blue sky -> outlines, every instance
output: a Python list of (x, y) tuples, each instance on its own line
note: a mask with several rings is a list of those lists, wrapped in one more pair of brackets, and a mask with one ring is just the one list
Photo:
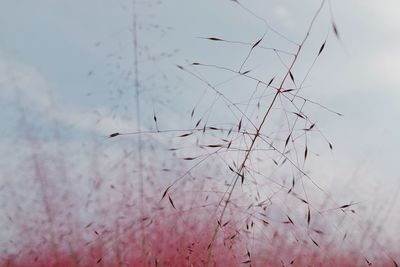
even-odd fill
[[(1, 145), (5, 148), (0, 154), (3, 167), (2, 186), (11, 186), (8, 176), (18, 165), (18, 156), (25, 148), (18, 138), (21, 134), (20, 108), (25, 111), (33, 134), (44, 140), (55, 124), (59, 127), (63, 145), (71, 153), (82, 145), (95, 146), (104, 141), (104, 137), (113, 132), (128, 132), (137, 130), (134, 111), (133, 70), (133, 56), (131, 26), (132, 22), (131, 1), (114, 1), (4, 1), (0, 2), (0, 61)], [(308, 166), (311, 172), (334, 191), (346, 191), (355, 197), (350, 200), (382, 203), (400, 187), (398, 167), (398, 150), (400, 146), (400, 75), (400, 34), (399, 2), (394, 0), (376, 1), (342, 1), (332, 1), (332, 10), (341, 38), (339, 42), (331, 31), (331, 16), (326, 6), (322, 11), (299, 63), (295, 68), (295, 75), (302, 77), (322, 43), (327, 37), (325, 49), (305, 83), (302, 94), (343, 114), (339, 117), (315, 107), (309, 106), (310, 114), (334, 145), (332, 154), (321, 141), (315, 141), (315, 149), (321, 156)], [(191, 61), (237, 68), (246, 56), (249, 47), (214, 43), (198, 38), (210, 36), (253, 43), (264, 34), (265, 25), (230, 1), (142, 1), (137, 4), (139, 25), (140, 79), (142, 86), (143, 128), (154, 129), (153, 110), (157, 113), (160, 129), (191, 127), (190, 111), (199, 102), (199, 110), (207, 108), (207, 102), (213, 99), (212, 94), (206, 94), (203, 99), (204, 84), (176, 68), (176, 64), (187, 66)], [(242, 1), (245, 5), (266, 19), (278, 31), (293, 40), (300, 41), (320, 1)], [(255, 51), (247, 63), (259, 75), (266, 75), (268, 79), (277, 73), (273, 70), (281, 68), (279, 60), (273, 55)], [(293, 46), (275, 34), (268, 32), (262, 45), (293, 51)], [(232, 76), (212, 69), (201, 69), (202, 74), (215, 84)], [(223, 89), (246, 87), (247, 83), (239, 79)], [(226, 115), (223, 110), (215, 109), (215, 121), (223, 121)], [(239, 90), (231, 92), (232, 99), (240, 99), (245, 92)], [(400, 207), (398, 198), (393, 205)]]

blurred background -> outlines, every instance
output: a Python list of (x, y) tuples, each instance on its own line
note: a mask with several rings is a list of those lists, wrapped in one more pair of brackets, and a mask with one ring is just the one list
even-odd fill
[[(258, 89), (260, 84), (237, 73), (238, 69), (267, 83), (274, 77), (273, 85), (277, 88), (322, 1), (184, 1), (124, 1), (3, 1), (0, 5), (0, 101), (1, 108), (0, 199), (2, 212), (0, 216), (0, 247), (8, 253), (18, 251), (20, 234), (45, 224), (61, 225), (65, 218), (74, 218), (72, 226), (61, 226), (62, 231), (88, 225), (95, 218), (107, 219), (111, 205), (130, 205), (143, 214), (153, 209), (139, 207), (145, 201), (159, 201), (165, 189), (175, 180), (186, 183), (196, 176), (211, 176), (229, 173), (230, 160), (239, 164), (244, 153), (233, 151), (217, 161), (210, 159), (203, 162), (182, 159), (216, 152), (199, 146), (213, 143), (231, 128), (235, 129), (242, 116), (236, 107), (248, 111), (249, 120), (243, 119), (243, 129), (251, 129), (251, 121), (258, 125), (272, 96), (266, 88)], [(309, 100), (301, 111), (311, 120), (298, 128), (309, 127), (313, 121), (317, 129), (306, 136), (307, 161), (296, 160), (322, 191), (308, 181), (304, 190), (298, 190), (315, 201), (332, 200), (327, 209), (351, 203), (357, 214), (348, 221), (353, 232), (374, 233), (371, 242), (399, 244), (400, 180), (397, 155), (400, 144), (400, 75), (400, 31), (399, 2), (394, 0), (376, 1), (340, 1), (325, 2), (293, 69), (294, 84), (287, 78), (284, 88), (295, 88), (299, 95)], [(271, 142), (282, 145), (296, 116), (287, 118), (293, 106), (281, 100), (264, 129)], [(272, 180), (262, 187), (277, 182), (288, 186), (300, 174), (292, 168), (279, 167), (275, 174), (273, 159), (281, 165), (282, 155), (263, 155), (269, 160), (256, 166)], [(202, 126), (226, 129), (224, 133), (200, 137), (178, 137)], [(220, 189), (232, 177), (217, 178), (201, 181), (203, 192)], [(294, 147), (294, 154), (303, 156), (304, 142)], [(172, 201), (179, 197), (179, 186), (171, 193)], [(242, 195), (255, 194), (257, 190), (250, 186)], [(230, 102), (214, 92), (210, 85), (215, 86)], [(131, 133), (127, 135), (108, 138), (111, 133)], [(137, 114), (137, 89), (139, 89), (140, 114)], [(240, 145), (245, 147), (249, 140), (242, 136)], [(302, 99), (296, 102), (297, 107), (303, 105)], [(46, 235), (48, 229), (37, 233)], [(249, 50), (260, 39), (259, 45)], [(196, 167), (189, 175), (185, 172)]]

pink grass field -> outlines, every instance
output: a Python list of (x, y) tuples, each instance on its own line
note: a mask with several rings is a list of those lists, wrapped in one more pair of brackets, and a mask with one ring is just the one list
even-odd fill
[[(188, 188), (196, 188), (204, 190), (204, 184), (194, 181), (197, 186), (185, 186), (180, 190), (170, 193), (171, 200), (165, 198), (161, 200), (162, 191), (146, 196), (142, 209), (135, 200), (124, 194), (119, 198), (115, 199), (110, 198), (106, 191), (117, 193), (122, 184), (109, 186), (103, 184), (97, 185), (91, 196), (97, 191), (96, 203), (88, 201), (80, 207), (76, 206), (81, 200), (72, 200), (68, 193), (49, 193), (50, 187), (45, 190), (50, 197), (42, 199), (41, 209), (14, 213), (14, 217), (9, 219), (16, 229), (16, 234), (7, 244), (7, 250), (3, 250), (1, 257), (1, 266), (44, 266), (180, 266), (371, 266), (397, 266), (395, 262), (398, 248), (389, 241), (378, 244), (379, 230), (372, 224), (365, 232), (356, 232), (357, 227), (348, 228), (343, 221), (350, 220), (353, 224), (355, 219), (351, 219), (353, 212), (349, 210), (337, 210), (323, 216), (311, 212), (311, 221), (308, 226), (299, 201), (285, 201), (298, 207), (289, 210), (292, 222), (275, 215), (271, 208), (274, 204), (249, 208), (236, 204), (230, 209), (222, 222), (218, 223), (216, 219), (218, 215), (215, 202), (218, 198), (208, 198), (206, 193), (194, 194)], [(216, 240), (209, 249), (209, 244), (216, 225), (220, 228)], [(91, 216), (81, 214), (91, 212)]]
[[(76, 140), (61, 131), (71, 126), (58, 126), (56, 114), (44, 128), (32, 118), (22, 102), (16, 107), (18, 136), (10, 142), (13, 155), (5, 162), (4, 182), (0, 188), (5, 216), (0, 217), (0, 266), (19, 267), (117, 267), (130, 266), (134, 267), (167, 266), (177, 267), (294, 266), (331, 266), (335, 267), (376, 266), (398, 267), (400, 262), (400, 237), (387, 234), (396, 231), (382, 226), (394, 212), (391, 206), (375, 207), (367, 197), (354, 196), (343, 181), (327, 181), (324, 176), (312, 176), (312, 170), (325, 168), (317, 163), (323, 147), (334, 154), (333, 145), (320, 128), (318, 117), (309, 114), (317, 108), (339, 117), (343, 115), (305, 97), (299, 92), (317, 60), (324, 55), (329, 34), (307, 45), (321, 11), (332, 14), (323, 0), (312, 16), (308, 19), (303, 38), (294, 43), (267, 25), (263, 25), (295, 48), (285, 53), (275, 48), (266, 48), (267, 32), (248, 42), (230, 41), (214, 37), (200, 37), (201, 41), (219, 45), (240, 45), (245, 53), (238, 60), (239, 69), (190, 61), (170, 64), (190, 81), (186, 87), (192, 86), (193, 79), (206, 93), (199, 100), (175, 99), (195, 105), (175, 118), (169, 117), (168, 106), (161, 105), (146, 94), (145, 78), (141, 76), (141, 50), (140, 27), (136, 25), (136, 10), (132, 13), (133, 67), (129, 71), (127, 81), (131, 99), (121, 93), (119, 100), (127, 102), (126, 112), (131, 133), (109, 127), (114, 118), (105, 123), (109, 134), (100, 137), (99, 132), (77, 135)], [(276, 61), (284, 64), (278, 70), (260, 71), (258, 79), (255, 61), (262, 58), (260, 51), (278, 56)], [(216, 86), (197, 70), (205, 69), (232, 74)], [(328, 29), (339, 44), (343, 43), (332, 17)], [(254, 20), (261, 19), (236, 0), (230, 1)], [(313, 53), (306, 64), (301, 62), (304, 47)], [(100, 114), (87, 128), (88, 133), (103, 119)], [(392, 205), (397, 197), (383, 194)], [(41, 111), (50, 114), (57, 105)], [(23, 98), (23, 93), (17, 91), (16, 98)], [(322, 141), (313, 142), (317, 134)], [(270, 62), (263, 59), (262, 63), (269, 66)], [(225, 49), (218, 47), (216, 55)], [(231, 90), (236, 86), (246, 90)], [(351, 179), (350, 186), (357, 186)]]
[[(210, 266), (371, 266), (396, 266), (395, 262), (382, 252), (371, 251), (363, 254), (356, 248), (342, 248), (336, 245), (324, 244), (324, 240), (320, 241), (319, 247), (309, 242), (289, 242), (284, 232), (280, 234), (276, 233), (272, 239), (260, 240), (253, 240), (247, 235), (237, 232), (233, 229), (224, 229), (224, 238), (215, 243), (212, 249), (212, 255), (209, 260), (207, 247), (211, 236), (210, 229), (211, 224), (207, 225), (204, 221), (188, 222), (180, 219), (183, 215), (179, 213), (169, 218), (147, 221), (145, 225), (145, 246), (143, 250), (138, 228), (133, 225), (117, 224), (112, 228), (100, 230), (95, 225), (82, 229), (77, 228), (65, 234), (56, 234), (55, 241), (45, 240), (51, 236), (31, 235), (24, 235), (24, 244), (13, 255), (3, 255), (0, 266), (136, 266), (206, 266), (207, 260)], [(253, 243), (257, 244), (251, 249), (247, 248)], [(84, 235), (93, 235), (85, 240)], [(265, 231), (271, 231), (268, 227)], [(363, 256), (367, 254), (373, 256)]]

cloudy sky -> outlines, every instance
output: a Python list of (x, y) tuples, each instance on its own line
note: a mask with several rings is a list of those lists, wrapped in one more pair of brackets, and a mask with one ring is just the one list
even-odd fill
[[(134, 59), (132, 32), (132, 2), (123, 0), (113, 1), (98, 0), (78, 1), (10, 1), (0, 0), (0, 61), (1, 145), (0, 182), (3, 192), (10, 192), (16, 188), (11, 181), (17, 176), (26, 145), (21, 139), (33, 137), (43, 142), (48, 139), (45, 149), (55, 150), (49, 132), (58, 129), (58, 143), (72, 155), (84, 145), (91, 147), (101, 145), (107, 135), (113, 132), (132, 132), (138, 129), (135, 112)], [(396, 0), (374, 1), (339, 0), (325, 5), (316, 22), (293, 73), (301, 81), (324, 41), (325, 48), (303, 85), (302, 95), (344, 115), (338, 116), (312, 104), (306, 110), (335, 148), (331, 151), (315, 140), (315, 150), (320, 156), (311, 161), (308, 167), (315, 177), (322, 177), (320, 182), (336, 191), (352, 195), (348, 200), (374, 204), (378, 209), (390, 200), (391, 208), (400, 209), (399, 189), (400, 185), (398, 150), (400, 146), (400, 49), (400, 18), (398, 14), (400, 3)], [(292, 42), (300, 43), (321, 1), (242, 1), (243, 5), (267, 21), (270, 28), (261, 20), (232, 1), (170, 1), (137, 1), (139, 57), (138, 61), (142, 106), (142, 129), (155, 130), (153, 116), (156, 112), (159, 129), (185, 129), (191, 126), (190, 112), (195, 105), (206, 110), (208, 102), (213, 101), (212, 94), (204, 94), (204, 84), (193, 76), (177, 68), (177, 64), (190, 68), (189, 63), (196, 62), (238, 69), (248, 52), (250, 46), (208, 41), (198, 37), (216, 37), (226, 40), (254, 43), (264, 35), (262, 46), (294, 52), (296, 47)], [(275, 75), (282, 75), (282, 62), (289, 62), (283, 52), (280, 58), (270, 50), (255, 49), (245, 65), (261, 79), (268, 80)], [(222, 83), (232, 78), (232, 74), (211, 68), (197, 68), (198, 73), (214, 84)], [(249, 85), (239, 79), (228, 83), (232, 99), (237, 101), (247, 94), (239, 89)], [(224, 121), (225, 109), (214, 109), (214, 122)], [(332, 20), (337, 27), (340, 38), (336, 38), (332, 30)], [(393, 229), (389, 221), (388, 228)]]

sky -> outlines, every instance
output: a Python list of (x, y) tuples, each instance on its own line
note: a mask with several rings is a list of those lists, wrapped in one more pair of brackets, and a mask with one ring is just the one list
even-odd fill
[[(204, 83), (175, 66), (180, 65), (192, 70), (216, 84), (232, 78), (232, 74), (213, 68), (193, 68), (190, 63), (195, 62), (237, 69), (248, 54), (249, 46), (205, 40), (200, 37), (210, 37), (254, 43), (262, 37), (262, 45), (293, 52), (295, 46), (266, 27), (264, 23), (231, 1), (176, 1), (137, 1), (136, 10), (138, 23), (139, 77), (141, 86), (142, 120), (140, 125), (136, 122), (134, 80), (134, 55), (132, 43), (132, 2), (123, 0), (53, 1), (10, 1), (0, 0), (0, 101), (2, 109), (0, 132), (1, 156), (0, 186), (7, 196), (12, 195), (24, 181), (24, 155), (33, 148), (26, 139), (32, 138), (38, 140), (49, 161), (60, 148), (71, 162), (85, 161), (93, 149), (104, 150), (117, 157), (127, 141), (105, 141), (107, 136), (114, 132), (134, 132), (138, 129), (187, 129), (194, 126), (189, 114), (195, 105), (205, 115), (214, 95), (205, 89)], [(308, 41), (293, 71), (295, 78), (304, 76), (322, 44), (327, 43), (305, 82), (300, 94), (344, 115), (338, 116), (315, 105), (305, 107), (320, 129), (333, 145), (333, 151), (329, 150), (323, 138), (315, 134), (313, 153), (320, 155), (310, 159), (307, 168), (319, 182), (334, 192), (345, 192), (346, 200), (361, 202), (367, 206), (372, 203), (377, 210), (390, 200), (391, 209), (400, 209), (399, 189), (398, 152), (400, 145), (400, 75), (400, 18), (398, 14), (400, 3), (395, 0), (373, 1), (337, 0), (324, 7), (316, 21)], [(270, 1), (240, 1), (243, 5), (267, 20), (272, 28), (296, 42), (301, 42), (320, 1)], [(244, 66), (266, 81), (276, 75), (282, 75), (282, 64), (274, 52), (255, 49)], [(254, 86), (240, 78), (222, 84), (221, 88), (235, 101), (243, 99)], [(233, 120), (224, 107), (215, 106), (210, 124)], [(167, 146), (173, 141), (154, 135), (160, 144)], [(387, 221), (388, 232), (395, 232), (395, 221)], [(332, 20), (337, 27), (340, 38), (336, 38), (332, 30)], [(14, 207), (4, 201), (3, 208), (10, 211)], [(288, 58), (282, 55), (282, 62), (288, 62)], [(157, 114), (157, 127), (152, 119)]]

